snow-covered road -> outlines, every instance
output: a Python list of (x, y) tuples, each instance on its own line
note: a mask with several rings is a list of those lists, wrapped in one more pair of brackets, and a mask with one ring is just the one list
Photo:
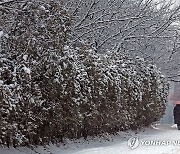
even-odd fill
[[(70, 154), (180, 154), (180, 131), (176, 130), (176, 128), (171, 128), (171, 126), (169, 125), (162, 125), (158, 126), (154, 129), (148, 129), (144, 132), (141, 132), (133, 136), (137, 136), (139, 139), (139, 146), (135, 149), (131, 149), (127, 144), (127, 140), (131, 137), (127, 137), (124, 141), (124, 138), (123, 140), (117, 137), (113, 143), (109, 143), (105, 146), (100, 146), (98, 145), (92, 148), (93, 147), (82, 149), (77, 150), (79, 151), (70, 152)], [(144, 145), (140, 144), (142, 143), (146, 144)], [(149, 145), (150, 143), (154, 145)], [(179, 142), (179, 147), (178, 144), (178, 140)], [(177, 146), (174, 145), (176, 144)]]
[[(78, 142), (74, 144), (75, 143), (69, 143), (68, 145), (64, 146), (59, 145), (58, 147), (56, 146), (52, 146), (52, 145), (45, 148), (41, 147), (36, 148), (34, 153), (34, 149), (32, 150), (25, 148), (14, 149), (12, 148), (9, 149), (5, 148), (0, 148), (0, 154), (35, 154), (35, 153), (42, 154), (180, 154), (180, 132), (176, 128), (172, 128), (171, 125), (158, 125), (158, 126), (151, 128), (146, 129), (144, 132), (142, 131), (137, 134), (133, 132), (127, 133), (120, 133), (119, 135), (115, 136), (109, 136), (108, 139), (112, 141), (107, 141), (107, 137), (106, 140), (102, 138), (100, 143), (97, 139), (89, 141), (78, 140)], [(129, 148), (127, 141), (133, 136), (138, 137), (139, 142), (135, 142), (135, 144), (139, 143), (138, 147), (134, 149)], [(153, 142), (153, 145), (149, 145), (150, 141)], [(179, 140), (179, 144), (178, 146), (178, 142)]]

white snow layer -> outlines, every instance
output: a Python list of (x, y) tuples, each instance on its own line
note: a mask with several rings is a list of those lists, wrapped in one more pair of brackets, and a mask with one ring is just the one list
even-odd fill
[(0, 39), (3, 35), (3, 31), (0, 31)]
[(30, 74), (31, 72), (31, 70), (25, 66), (24, 65), (23, 70), (26, 72), (24, 73)]
[(27, 61), (28, 55), (23, 55), (23, 59), (26, 61)]
[[(89, 141), (77, 140), (76, 143), (68, 142), (68, 144), (64, 146), (65, 145), (52, 145), (45, 147), (38, 147), (33, 150), (32, 149), (24, 148), (0, 148), (0, 154), (33, 154), (37, 153), (44, 154), (145, 154), (180, 154), (180, 145), (150, 145), (152, 146), (144, 145), (140, 144), (137, 148), (133, 149), (129, 148), (127, 144), (128, 139), (134, 136), (138, 137), (139, 141), (139, 142), (146, 141), (175, 141), (179, 140), (180, 142), (180, 132), (176, 127), (169, 125), (165, 124), (167, 125), (158, 125), (151, 128), (146, 129), (143, 133), (143, 131), (137, 134), (134, 132), (127, 133), (121, 132), (116, 136), (109, 136), (105, 139), (101, 139), (101, 143), (98, 139), (91, 140)], [(107, 141), (107, 139), (109, 140), (111, 141)]]

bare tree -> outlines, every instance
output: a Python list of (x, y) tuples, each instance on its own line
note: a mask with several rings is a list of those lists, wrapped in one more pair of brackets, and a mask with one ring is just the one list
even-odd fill
[[(111, 49), (130, 55), (136, 55), (140, 56), (157, 64), (167, 76), (171, 80), (176, 80), (180, 76), (179, 61), (179, 29), (178, 27), (180, 7), (167, 0), (163, 1), (145, 0), (59, 0), (59, 2), (64, 3), (65, 7), (69, 10), (74, 20), (74, 24), (72, 30), (72, 43), (75, 47), (79, 42), (85, 42), (89, 44), (100, 53), (104, 53), (108, 50)], [(11, 4), (22, 2), (24, 4), (25, 0), (17, 0), (19, 1), (12, 0), (0, 1), (0, 12), (7, 11), (22, 11), (15, 8), (7, 7)]]
[[(160, 67), (161, 67), (163, 72), (167, 74), (172, 80), (177, 73), (179, 63), (176, 56), (179, 54), (179, 31), (175, 23), (178, 23), (179, 19), (180, 7), (175, 5), (167, 0), (154, 2), (153, 0), (85, 0), (69, 0), (65, 2), (66, 4), (66, 8), (70, 11), (74, 18), (73, 35), (73, 39), (72, 43), (77, 45), (77, 42), (84, 42), (88, 43), (93, 47), (100, 53), (104, 53), (106, 49), (113, 49), (117, 51), (132, 55), (139, 55), (144, 58), (150, 60), (154, 62)], [(172, 73), (172, 68), (174, 69), (176, 66), (176, 70)]]

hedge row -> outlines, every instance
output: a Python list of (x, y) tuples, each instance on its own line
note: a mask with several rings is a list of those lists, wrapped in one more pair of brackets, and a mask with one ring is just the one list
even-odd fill
[(30, 1), (20, 5), (14, 4), (11, 6), (22, 11), (16, 12), (6, 12), (2, 19), (6, 22), (10, 16), (11, 24), (4, 22), (4, 34), (1, 39), (0, 66), (0, 144), (11, 146), (54, 143), (61, 142), (66, 138), (71, 139), (90, 136), (95, 136), (104, 133), (114, 133), (121, 130), (134, 129), (138, 129), (148, 125), (160, 119), (164, 112), (168, 86), (167, 82), (156, 67), (140, 58), (130, 58), (114, 51), (110, 51), (105, 54), (98, 54), (86, 45), (81, 45), (75, 48), (68, 46), (69, 37), (71, 29), (71, 18), (61, 5), (51, 0), (47, 2), (42, 1)]

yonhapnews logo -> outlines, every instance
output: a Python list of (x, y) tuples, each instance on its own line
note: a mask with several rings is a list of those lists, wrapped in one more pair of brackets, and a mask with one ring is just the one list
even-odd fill
[(134, 137), (129, 138), (127, 142), (128, 147), (130, 147), (132, 149), (136, 149), (139, 145), (144, 146), (169, 146), (167, 145), (176, 146), (180, 146), (180, 140), (142, 140), (140, 141), (138, 137), (134, 136)]
[(137, 148), (139, 145), (139, 141), (138, 137), (132, 137), (130, 138), (129, 138), (127, 143), (130, 148), (133, 149)]

